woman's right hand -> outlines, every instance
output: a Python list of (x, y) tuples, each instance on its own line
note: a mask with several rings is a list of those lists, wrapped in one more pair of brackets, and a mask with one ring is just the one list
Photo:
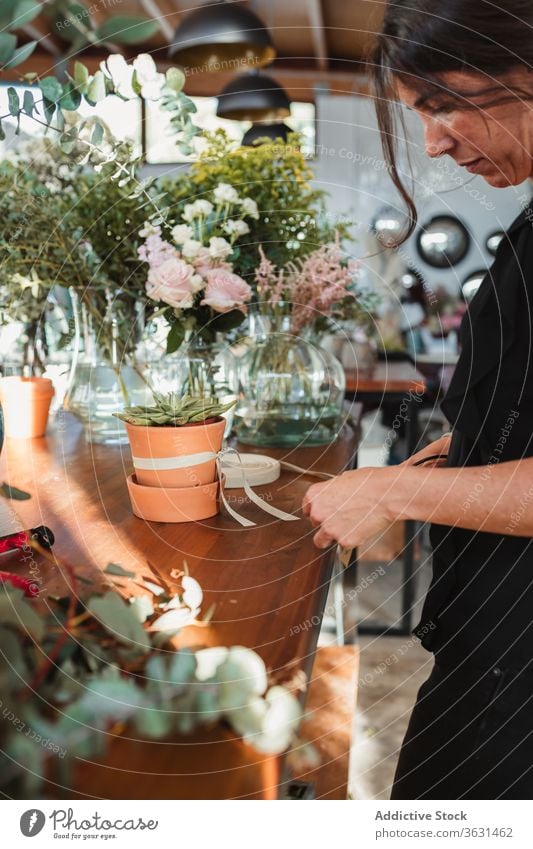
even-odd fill
[[(448, 454), (451, 439), (451, 435), (446, 435), (428, 445), (418, 452), (405, 460), (401, 465), (414, 465), (429, 457)], [(437, 459), (423, 463), (424, 467), (437, 467), (445, 465), (446, 461), (446, 456), (442, 456)]]

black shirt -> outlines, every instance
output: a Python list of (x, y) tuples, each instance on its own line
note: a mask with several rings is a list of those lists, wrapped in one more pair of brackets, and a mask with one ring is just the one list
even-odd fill
[[(484, 482), (488, 480), (495, 465), (533, 455), (533, 209), (527, 208), (515, 221), (500, 244), (493, 265), (483, 281), (464, 318), (461, 329), (461, 354), (442, 408), (453, 429), (447, 466), (484, 466), (479, 482), (464, 501), (457, 504), (458, 513), (469, 511), (477, 500), (482, 502)], [(428, 650), (434, 651), (439, 662), (455, 665), (467, 661), (484, 668), (494, 666), (518, 668), (533, 659), (533, 539), (433, 525), (430, 534), (433, 550), (433, 578), (424, 606), (421, 621), (414, 631)], [(518, 534), (524, 511), (533, 509), (533, 474), (530, 482), (520, 493), (520, 506), (509, 519)], [(509, 487), (517, 486), (510, 480)]]

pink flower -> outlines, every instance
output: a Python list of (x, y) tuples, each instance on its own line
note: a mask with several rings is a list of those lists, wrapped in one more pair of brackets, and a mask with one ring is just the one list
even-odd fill
[(210, 306), (215, 312), (224, 313), (236, 309), (246, 312), (245, 302), (249, 301), (252, 295), (251, 287), (239, 276), (223, 268), (218, 267), (206, 270), (205, 277), (207, 284), (203, 299), (201, 303)]
[(175, 308), (184, 309), (193, 307), (194, 295), (203, 285), (201, 277), (195, 273), (195, 269), (183, 260), (175, 256), (154, 267), (150, 268), (146, 285), (147, 294), (151, 299), (164, 302)]
[[(152, 269), (159, 267), (168, 260), (176, 256), (177, 252), (173, 246), (161, 238), (160, 233), (155, 231), (160, 228), (153, 228), (154, 232), (148, 234), (144, 244), (138, 248), (138, 255), (141, 260), (148, 263)], [(143, 230), (141, 233), (147, 231)]]

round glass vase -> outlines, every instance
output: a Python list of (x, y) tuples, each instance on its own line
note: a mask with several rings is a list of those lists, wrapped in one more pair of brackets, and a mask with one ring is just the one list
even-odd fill
[[(96, 323), (84, 304), (80, 305), (76, 296), (71, 292), (74, 316), (75, 340), (69, 382), (63, 403), (64, 408), (75, 415), (84, 425), (86, 438), (89, 442), (110, 445), (120, 445), (129, 443), (124, 423), (113, 415), (129, 405), (150, 405), (153, 401), (151, 386), (143, 372), (147, 369), (131, 357), (121, 361), (114, 353), (113, 344), (110, 352), (104, 351), (99, 342), (100, 328), (96, 329)], [(110, 336), (113, 337), (113, 323), (111, 319)]]
[[(150, 378), (155, 390), (163, 395), (173, 391), (181, 396), (186, 394), (201, 397), (217, 398), (220, 403), (225, 404), (236, 400), (238, 395), (238, 382), (237, 361), (229, 345), (219, 340), (213, 342), (207, 341), (196, 335), (187, 339), (175, 354), (162, 357), (159, 364), (155, 364), (150, 371)], [(233, 408), (223, 415), (227, 423), (224, 435), (226, 439), (231, 431), (234, 412)]]
[(345, 379), (343, 367), (331, 353), (323, 349), (308, 328), (299, 335), (292, 332), (290, 315), (268, 317), (263, 323), (264, 330), (253, 337), (249, 349), (239, 361), (239, 401), (235, 412), (234, 427), (238, 440), (244, 444), (279, 447), (316, 446), (328, 444), (336, 439), (342, 426)]

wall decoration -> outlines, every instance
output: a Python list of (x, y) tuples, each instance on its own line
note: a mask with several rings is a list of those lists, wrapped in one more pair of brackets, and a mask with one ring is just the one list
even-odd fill
[(417, 239), (417, 246), (420, 257), (428, 264), (435, 268), (447, 268), (458, 264), (466, 255), (469, 249), (471, 240), (469, 233), (465, 226), (458, 218), (448, 215), (436, 215), (425, 226), (421, 227)]

